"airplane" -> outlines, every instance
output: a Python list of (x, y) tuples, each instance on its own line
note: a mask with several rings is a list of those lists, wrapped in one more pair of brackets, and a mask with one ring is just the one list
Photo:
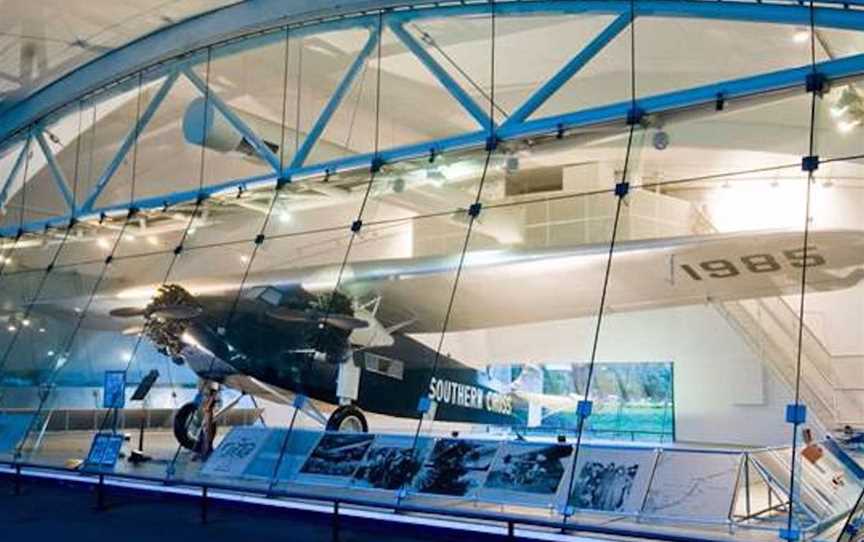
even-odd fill
[[(364, 412), (417, 419), (424, 415), (426, 397), (435, 421), (511, 426), (522, 423), (518, 414), (538, 405), (555, 410), (575, 407), (578, 397), (553, 397), (493, 380), (487, 373), (424, 344), (410, 335), (425, 332), (449, 332), (595, 315), (611, 248), (606, 243), (551, 248), (468, 251), (462, 259), (457, 255), (352, 262), (344, 266), (325, 265), (286, 270), (250, 273), (238, 289), (239, 279), (224, 286), (208, 284), (196, 292), (192, 286), (171, 283), (156, 286), (153, 296), (140, 298), (140, 305), (115, 306), (119, 299), (128, 304), (130, 295), (113, 296), (110, 317), (143, 319), (144, 323), (130, 331), (143, 334), (164, 354), (193, 370), (205, 384), (231, 387), (251, 395), (289, 404), (299, 395), (338, 407), (322, 423), (331, 431), (369, 431)], [(829, 291), (853, 287), (864, 278), (864, 232), (851, 230), (811, 231), (805, 256), (801, 232), (767, 231), (701, 235), (622, 241), (615, 244), (605, 310), (615, 312), (730, 301), (800, 293), (801, 270), (807, 266), (807, 291)], [(180, 445), (196, 451), (209, 445), (203, 440), (208, 419), (200, 401), (181, 406), (175, 418), (174, 433)], [(461, 274), (451, 312), (445, 316), (446, 303), (461, 262)], [(315, 280), (327, 276), (340, 276), (340, 281)], [(404, 320), (405, 309), (410, 309), (411, 319)]]

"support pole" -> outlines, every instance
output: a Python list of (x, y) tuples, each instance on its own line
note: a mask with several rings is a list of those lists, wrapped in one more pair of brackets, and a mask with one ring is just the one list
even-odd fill
[(203, 487), (202, 485), (201, 502), (201, 523), (205, 525), (208, 521), (209, 504), (208, 493), (208, 488), (205, 484)]

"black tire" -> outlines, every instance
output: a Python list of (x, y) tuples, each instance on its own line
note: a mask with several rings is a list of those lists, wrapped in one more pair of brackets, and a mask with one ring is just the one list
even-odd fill
[(181, 446), (189, 450), (196, 450), (198, 445), (198, 440), (197, 435), (194, 436), (190, 435), (189, 429), (193, 418), (196, 414), (198, 407), (195, 403), (190, 402), (183, 405), (176, 411), (173, 422), (173, 430), (175, 438)]
[[(352, 405), (341, 405), (330, 416), (327, 422), (326, 431), (339, 431), (368, 433), (368, 423), (362, 411), (358, 408)], [(346, 425), (354, 424), (356, 428), (350, 429), (346, 429)]]

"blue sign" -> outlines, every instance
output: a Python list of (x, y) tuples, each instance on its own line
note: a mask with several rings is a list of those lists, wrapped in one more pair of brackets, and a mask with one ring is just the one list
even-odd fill
[(85, 463), (85, 467), (99, 469), (113, 469), (118, 459), (124, 440), (123, 435), (111, 433), (97, 433), (94, 437)]
[(106, 371), (104, 377), (103, 400), (103, 408), (112, 409), (117, 409), (124, 408), (125, 404), (125, 399), (126, 375), (125, 371)]

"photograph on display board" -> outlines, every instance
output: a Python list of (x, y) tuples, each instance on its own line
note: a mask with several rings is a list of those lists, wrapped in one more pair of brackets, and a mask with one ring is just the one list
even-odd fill
[(429, 438), (421, 438), (416, 440), (411, 437), (380, 435), (375, 440), (364, 460), (355, 473), (352, 485), (356, 487), (390, 490), (399, 489), (409, 484), (419, 470), (428, 449), (430, 442)]
[(583, 446), (580, 450), (575, 475), (570, 493), (569, 505), (577, 509), (618, 513), (637, 513), (641, 508), (656, 458), (656, 451), (652, 449), (632, 448), (634, 449), (594, 447)]
[(554, 496), (566, 471), (573, 448), (572, 445), (516, 442), (509, 442), (504, 444), (501, 451), (494, 461), (484, 485), (484, 490), (494, 490)]
[(713, 521), (728, 521), (737, 487), (737, 483), (743, 456), (738, 454), (677, 451), (671, 450), (660, 453), (642, 514), (661, 516), (689, 518)]
[(321, 438), (317, 445), (301, 469), (302, 474), (322, 475), (336, 477), (350, 477), (357, 469), (361, 465), (362, 461), (374, 439), (374, 435), (362, 433), (326, 433)]
[(459, 497), (467, 496), (479, 487), (485, 478), (494, 457), (499, 447), (499, 443), (494, 441), (477, 441), (453, 439), (442, 439), (437, 441), (423, 467), (415, 479), (414, 488), (421, 493)]

